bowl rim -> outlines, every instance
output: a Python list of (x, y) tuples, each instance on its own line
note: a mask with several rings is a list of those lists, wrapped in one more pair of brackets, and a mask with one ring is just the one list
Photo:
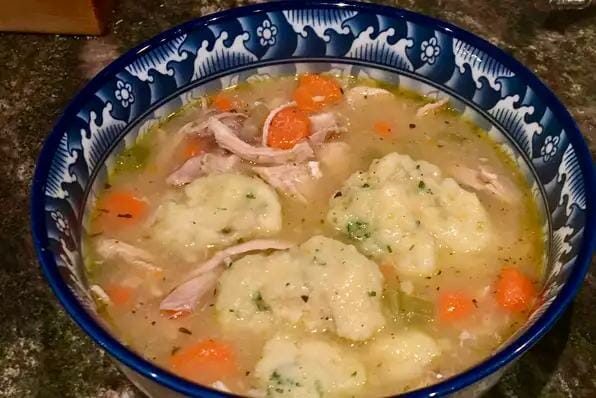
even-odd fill
[(554, 324), (579, 290), (590, 265), (591, 257), (596, 247), (596, 214), (594, 210), (596, 183), (593, 160), (585, 141), (572, 116), (549, 88), (532, 72), (515, 59), (484, 39), (445, 21), (400, 8), (348, 0), (337, 2), (330, 0), (309, 0), (298, 2), (286, 0), (246, 6), (225, 10), (193, 19), (169, 29), (145, 41), (123, 54), (103, 69), (81, 89), (68, 105), (44, 141), (37, 161), (30, 192), (30, 221), (36, 254), (44, 275), (52, 290), (71, 317), (100, 347), (120, 362), (146, 378), (177, 392), (194, 396), (217, 397), (230, 395), (185, 380), (143, 358), (126, 347), (100, 326), (69, 291), (50, 252), (46, 249), (48, 242), (44, 213), (44, 188), (55, 151), (69, 121), (77, 113), (77, 109), (106, 82), (108, 78), (140, 56), (154, 49), (172, 38), (222, 19), (235, 18), (251, 14), (296, 9), (322, 8), (361, 11), (409, 20), (460, 39), (485, 52), (521, 77), (542, 99), (559, 119), (576, 153), (585, 185), (586, 207), (586, 222), (582, 244), (570, 275), (553, 301), (528, 329), (495, 354), (465, 371), (436, 384), (399, 395), (399, 397), (427, 397), (442, 396), (465, 388), (501, 369), (524, 353), (540, 339)]

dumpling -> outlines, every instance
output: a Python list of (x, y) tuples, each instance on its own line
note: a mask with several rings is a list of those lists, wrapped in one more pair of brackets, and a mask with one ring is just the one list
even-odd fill
[(281, 207), (276, 192), (260, 179), (239, 174), (217, 174), (199, 178), (184, 187), (181, 197), (168, 200), (160, 206), (156, 214), (155, 222), (152, 227), (153, 239), (157, 242), (179, 254), (188, 261), (194, 261), (198, 255), (208, 248), (225, 246), (236, 242), (240, 239), (246, 239), (271, 236), (280, 230), (282, 225)]
[[(354, 246), (345, 244), (336, 240), (320, 236), (316, 236), (305, 242), (300, 248), (308, 261), (308, 265), (304, 269), (307, 282), (311, 289), (309, 304), (303, 317), (304, 322), (309, 330), (317, 330), (329, 328), (339, 336), (353, 340), (365, 340), (373, 335), (377, 331), (384, 326), (385, 320), (382, 314), (381, 301), (383, 278), (376, 264), (358, 252)], [(332, 324), (328, 327), (327, 314), (329, 314)]]
[(378, 337), (366, 347), (366, 360), (369, 364), (369, 369), (372, 369), (371, 380), (375, 384), (396, 383), (405, 382), (420, 377), (430, 366), (434, 358), (440, 355), (440, 348), (433, 338), (422, 332), (415, 330), (409, 330), (400, 332), (382, 335)]
[(229, 330), (242, 330), (260, 333), (271, 330), (274, 324), (285, 321), (292, 323), (299, 321), (304, 310), (305, 301), (300, 297), (309, 295), (309, 290), (306, 285), (302, 269), (304, 265), (303, 258), (292, 252), (276, 252), (268, 256), (262, 254), (248, 255), (243, 257), (232, 263), (228, 269), (220, 276), (217, 289), (216, 308), (219, 322)]
[(353, 240), (364, 253), (376, 259), (386, 259), (395, 265), (401, 274), (427, 275), (435, 271), (437, 251), (441, 248), (461, 252), (477, 251), (487, 246), (491, 238), (491, 228), (488, 215), (476, 195), (463, 189), (452, 178), (443, 178), (438, 167), (425, 161), (415, 161), (407, 155), (392, 153), (373, 162), (368, 171), (355, 173), (346, 182), (341, 189), (330, 201), (330, 209), (327, 215), (327, 222)]
[(261, 332), (273, 330), (274, 326), (284, 322), (295, 324), (301, 322), (309, 331), (331, 331), (342, 337), (354, 340), (365, 340), (384, 326), (385, 320), (382, 314), (381, 301), (383, 278), (376, 265), (361, 254), (353, 246), (320, 236), (315, 236), (301, 245), (286, 252), (276, 252), (267, 256), (261, 254), (246, 256), (234, 262), (220, 277), (217, 292), (216, 306), (219, 321), (227, 328)]
[(327, 396), (331, 397), (356, 394), (366, 381), (366, 375), (363, 365), (354, 356), (337, 345), (320, 339), (310, 338), (298, 340), (288, 336), (277, 336), (266, 343), (261, 359), (256, 366), (255, 373), (267, 395), (273, 397), (298, 397), (303, 398)]

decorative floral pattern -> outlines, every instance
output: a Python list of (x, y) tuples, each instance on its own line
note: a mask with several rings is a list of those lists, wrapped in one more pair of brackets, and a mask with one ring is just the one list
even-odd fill
[(441, 49), (437, 42), (436, 37), (432, 37), (427, 41), (423, 41), (420, 46), (421, 52), (421, 60), (430, 64), (434, 64), (436, 59), (440, 53)]
[[(62, 279), (52, 276), (54, 286), (66, 285), (74, 293), (61, 295), (61, 300), (70, 300), (68, 308), (93, 306), (85, 289), (82, 259), (77, 250), (84, 208), (85, 193), (102, 184), (111, 151), (121, 151), (134, 142), (144, 129), (202, 94), (262, 75), (290, 75), (296, 73), (329, 71), (399, 82), (409, 89), (424, 92), (437, 89), (452, 93), (463, 103), (463, 111), (492, 134), (508, 133), (501, 140), (520, 162), (524, 162), (543, 190), (548, 207), (552, 242), (549, 273), (543, 303), (532, 317), (537, 318), (546, 311), (572, 273), (589, 260), (582, 249), (584, 233), (595, 222), (588, 217), (595, 202), (586, 192), (586, 181), (591, 184), (589, 152), (579, 144), (580, 134), (568, 115), (545, 87), (501, 53), (470, 35), (440, 27), (440, 23), (394, 9), (347, 3), (340, 7), (305, 5), (297, 1), (289, 10), (286, 3), (271, 2), (253, 7), (233, 10), (214, 19), (206, 18), (195, 24), (188, 24), (148, 43), (141, 53), (129, 54), (112, 64), (89, 88), (93, 87), (68, 108), (43, 149), (37, 169), (32, 204), (35, 242), (42, 245), (42, 266), (49, 276), (61, 272)], [(311, 62), (295, 63), (297, 59), (316, 59), (317, 63)], [(541, 199), (541, 189), (535, 189), (536, 198)]]
[(543, 145), (541, 148), (540, 152), (545, 162), (549, 162), (556, 154), (558, 149), (559, 140), (559, 136), (547, 136)]
[(55, 211), (51, 211), (50, 214), (51, 217), (54, 221), (56, 226), (59, 231), (67, 235), (70, 235), (70, 227), (69, 225), (60, 212)]
[(135, 98), (132, 91), (132, 87), (130, 83), (125, 83), (119, 79), (116, 84), (117, 88), (114, 93), (117, 100), (121, 103), (124, 108), (126, 108), (135, 101)]
[(270, 20), (267, 19), (263, 21), (261, 26), (257, 27), (256, 31), (257, 35), (260, 39), (260, 43), (262, 47), (269, 46), (273, 46), (276, 42), (277, 28), (275, 25), (271, 24)]

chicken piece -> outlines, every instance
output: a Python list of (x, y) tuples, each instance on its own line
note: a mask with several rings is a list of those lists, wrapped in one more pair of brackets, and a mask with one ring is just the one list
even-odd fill
[(370, 97), (387, 96), (394, 96), (391, 92), (387, 90), (379, 88), (362, 86), (358, 86), (348, 90), (346, 94), (346, 100), (349, 105), (353, 107), (357, 105), (361, 100), (365, 100)]
[(182, 313), (192, 312), (200, 298), (214, 287), (218, 277), (218, 273), (211, 271), (188, 280), (179, 286), (160, 303), (160, 311), (171, 311), (173, 317), (175, 317)]
[(126, 243), (115, 239), (103, 239), (98, 241), (95, 247), (98, 254), (105, 259), (110, 260), (120, 259), (125, 262), (138, 267), (149, 272), (162, 272), (162, 269), (153, 264), (154, 260), (153, 256), (149, 253), (132, 245)]
[(483, 191), (488, 192), (494, 195), (500, 200), (507, 203), (513, 203), (519, 199), (519, 195), (510, 181), (499, 179), (498, 175), (490, 171), (483, 166), (479, 166), (477, 170), (464, 166), (457, 165), (450, 168), (450, 173), (456, 181), (462, 185), (478, 191)]
[(421, 117), (425, 115), (430, 112), (436, 111), (444, 106), (449, 102), (449, 98), (444, 98), (442, 99), (432, 103), (426, 104), (417, 109), (416, 113), (416, 117)]
[(293, 244), (289, 242), (279, 240), (267, 239), (256, 239), (227, 248), (218, 252), (210, 259), (196, 268), (196, 269), (191, 272), (189, 276), (192, 277), (203, 274), (216, 268), (227, 259), (233, 256), (253, 251), (258, 251), (274, 249), (275, 250), (285, 250), (293, 246)]
[(257, 163), (274, 164), (282, 164), (290, 162), (302, 162), (314, 157), (314, 153), (310, 145), (305, 141), (300, 142), (292, 148), (288, 150), (282, 150), (265, 147), (255, 147), (243, 141), (235, 135), (229, 127), (216, 118), (213, 117), (208, 120), (208, 126), (212, 131), (219, 146), (237, 155), (243, 159), (253, 161)]
[[(211, 136), (214, 132), (208, 128), (208, 120), (199, 122), (195, 121), (190, 122), (181, 127), (177, 134), (184, 136), (185, 135), (195, 135), (201, 137)], [(248, 116), (244, 114), (235, 112), (223, 112), (209, 116), (209, 119), (214, 118), (220, 121), (233, 131), (238, 131), (241, 127), (240, 120), (246, 119)]]
[(170, 311), (176, 314), (193, 311), (199, 299), (214, 286), (218, 276), (216, 269), (227, 259), (235, 255), (256, 251), (273, 249), (278, 250), (284, 250), (294, 246), (290, 243), (277, 240), (254, 240), (230, 247), (218, 252), (210, 259), (200, 265), (187, 276), (187, 280), (183, 283), (175, 288), (160, 304), (160, 310), (166, 311)]
[(312, 132), (308, 140), (313, 144), (322, 144), (327, 138), (330, 133), (341, 133), (346, 131), (345, 127), (341, 126), (338, 122), (335, 114), (331, 112), (325, 112), (312, 115), (309, 117)]
[(319, 166), (319, 162), (315, 161), (310, 161), (306, 163), (296, 164), (290, 164), (267, 167), (253, 167), (252, 169), (264, 180), (270, 185), (283, 194), (306, 203), (311, 190), (313, 181), (322, 177)]
[(95, 285), (91, 285), (89, 289), (93, 297), (98, 301), (105, 305), (111, 306), (113, 304), (110, 298), (104, 290), (99, 285), (93, 284)]
[(230, 156), (206, 153), (189, 159), (178, 169), (168, 176), (166, 182), (171, 185), (178, 186), (186, 185), (201, 176), (214, 173), (224, 173), (234, 171), (240, 163), (240, 158), (235, 155), (228, 155)]

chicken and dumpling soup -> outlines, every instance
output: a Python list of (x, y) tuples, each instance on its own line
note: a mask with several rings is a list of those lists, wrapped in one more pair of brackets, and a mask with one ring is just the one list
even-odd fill
[(260, 79), (225, 89), (184, 107), (141, 137), (113, 161), (105, 186), (88, 203), (84, 253), (90, 288), (106, 321), (123, 342), (148, 359), (182, 377), (224, 391), (250, 396), (295, 397), (386, 396), (426, 386), (454, 375), (490, 356), (525, 322), (537, 300), (544, 271), (544, 240), (541, 217), (529, 186), (509, 156), (488, 134), (449, 109), (447, 101), (433, 101), (375, 81), (310, 74), (297, 76)]

